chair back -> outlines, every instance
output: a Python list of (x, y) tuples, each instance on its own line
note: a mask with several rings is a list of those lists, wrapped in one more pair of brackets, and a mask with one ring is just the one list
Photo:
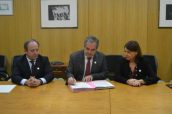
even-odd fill
[(149, 63), (155, 73), (157, 74), (158, 63), (156, 57), (153, 55), (143, 55), (143, 59)]
[(115, 77), (115, 72), (117, 68), (119, 65), (120, 60), (122, 59), (122, 55), (106, 55), (106, 59), (108, 71), (108, 77), (109, 79), (113, 79), (114, 75)]
[(10, 79), (10, 78), (7, 72), (6, 65), (7, 67), (6, 61), (6, 57), (4, 55), (0, 55), (0, 81), (6, 81)]
[[(108, 76), (110, 80), (111, 79), (114, 78), (116, 69), (118, 68), (120, 60), (122, 59), (122, 55), (106, 55), (106, 60), (109, 74), (108, 72)], [(153, 55), (143, 55), (143, 59), (148, 62), (148, 65), (149, 63), (155, 73), (157, 74), (158, 63), (156, 57)]]
[(21, 55), (15, 55), (12, 60), (11, 72), (12, 71), (13, 73), (13, 70), (16, 65), (18, 60), (20, 59)]
[(0, 55), (0, 72), (6, 72), (6, 59), (4, 55)]

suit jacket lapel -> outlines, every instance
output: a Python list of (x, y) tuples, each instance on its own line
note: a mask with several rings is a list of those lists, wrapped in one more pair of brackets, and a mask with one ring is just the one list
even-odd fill
[(41, 62), (39, 56), (36, 60), (35, 67), (36, 75), (41, 69), (40, 70), (41, 67)]
[(25, 69), (26, 73), (27, 74), (31, 74), (31, 70), (28, 62), (26, 57), (25, 56), (23, 63), (23, 68)]
[(93, 58), (92, 64), (91, 73), (95, 73), (94, 72), (96, 68), (97, 58), (96, 53)]

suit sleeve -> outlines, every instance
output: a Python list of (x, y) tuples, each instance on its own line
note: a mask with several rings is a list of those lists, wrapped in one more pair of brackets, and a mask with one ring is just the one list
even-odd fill
[(45, 78), (47, 82), (47, 83), (53, 80), (54, 77), (52, 73), (52, 69), (50, 65), (50, 63), (48, 57), (45, 57), (44, 62), (45, 60), (44, 69), (45, 67), (44, 72), (44, 76), (41, 78)]
[(73, 63), (73, 59), (72, 54), (70, 57), (68, 66), (66, 70), (66, 74), (67, 78), (72, 77), (74, 76), (73, 71), (73, 66), (74, 68)]
[(159, 79), (157, 75), (153, 70), (153, 69), (149, 63), (145, 61), (144, 63), (146, 63), (144, 65), (146, 70), (145, 70), (147, 75), (145, 77), (143, 80), (144, 80), (146, 85), (148, 85), (152, 84), (157, 83), (157, 82)]
[(104, 55), (103, 54), (101, 65), (100, 64), (99, 72), (98, 72), (91, 74), (93, 76), (93, 80), (103, 80), (107, 78), (107, 72), (108, 72), (106, 60)]
[(24, 79), (21, 75), (21, 73), (19, 69), (19, 65), (17, 61), (16, 62), (14, 65), (13, 63), (12, 74), (11, 78), (12, 82), (13, 82), (17, 84), (20, 84), (21, 80)]

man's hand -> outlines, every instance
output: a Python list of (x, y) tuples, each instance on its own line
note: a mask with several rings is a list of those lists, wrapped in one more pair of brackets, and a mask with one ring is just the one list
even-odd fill
[(41, 85), (41, 80), (37, 79), (36, 78), (31, 76), (26, 82), (25, 84), (30, 87), (36, 87), (40, 85)]
[(74, 85), (76, 82), (75, 78), (71, 77), (69, 78), (68, 79), (68, 85)]
[(85, 76), (83, 79), (83, 81), (87, 82), (92, 81), (93, 78), (92, 75), (87, 75), (89, 76)]

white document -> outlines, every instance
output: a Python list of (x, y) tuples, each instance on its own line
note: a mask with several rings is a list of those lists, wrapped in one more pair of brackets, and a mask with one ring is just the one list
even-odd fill
[(78, 82), (76, 83), (74, 84), (76, 85), (71, 85), (71, 88), (74, 89), (80, 89), (83, 88), (81, 89), (88, 88), (93, 88), (85, 82)]
[(116, 87), (114, 85), (109, 82), (105, 80), (96, 80), (98, 81), (84, 82), (77, 82), (73, 85), (69, 85), (69, 87), (70, 87), (72, 91), (77, 91), (86, 90), (101, 89), (110, 89)]
[(0, 85), (0, 93), (10, 93), (16, 86), (17, 85)]
[(106, 88), (114, 88), (114, 85), (109, 82), (105, 80), (100, 80), (96, 81), (92, 81), (92, 82), (96, 89), (97, 88), (103, 88), (101, 89)]

